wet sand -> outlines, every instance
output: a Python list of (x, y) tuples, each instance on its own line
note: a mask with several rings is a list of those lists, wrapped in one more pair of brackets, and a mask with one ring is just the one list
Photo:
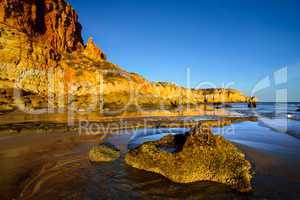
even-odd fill
[[(202, 182), (190, 184), (175, 184), (159, 175), (131, 168), (124, 163), (123, 159), (127, 149), (128, 143), (138, 142), (140, 137), (160, 138), (163, 134), (164, 128), (160, 132), (150, 131), (145, 135), (143, 130), (135, 132), (126, 132), (109, 136), (106, 140), (114, 144), (121, 149), (122, 155), (120, 159), (111, 163), (105, 163), (93, 164), (88, 161), (88, 152), (90, 147), (100, 142), (99, 136), (79, 136), (71, 132), (61, 134), (61, 133), (22, 135), (6, 135), (0, 137), (0, 199), (124, 199), (273, 199), (297, 199), (300, 195), (300, 159), (298, 153), (300, 149), (300, 140), (285, 134), (275, 132), (265, 127), (259, 126), (257, 122), (244, 122), (234, 125), (236, 134), (228, 134), (231, 132), (219, 132), (229, 127), (221, 129), (215, 128), (213, 132), (221, 134), (228, 139), (234, 142), (238, 147), (244, 151), (253, 164), (256, 175), (253, 183), (255, 188), (254, 192), (249, 194), (240, 194), (221, 184), (206, 182)], [(172, 132), (183, 131), (179, 129), (168, 129)]]

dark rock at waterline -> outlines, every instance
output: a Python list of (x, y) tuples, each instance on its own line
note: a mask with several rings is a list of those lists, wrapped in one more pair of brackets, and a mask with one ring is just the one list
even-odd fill
[(257, 107), (256, 103), (257, 101), (256, 97), (253, 96), (249, 98), (248, 101), (248, 107), (251, 108), (256, 108)]
[(249, 108), (256, 108), (257, 107), (256, 102), (249, 102), (248, 105)]
[[(232, 144), (220, 136), (214, 136), (209, 128), (203, 128), (200, 124), (188, 133), (177, 136), (168, 135), (158, 141), (145, 143), (135, 149), (129, 151), (125, 158), (126, 163), (132, 167), (157, 173), (162, 175), (177, 183), (188, 183), (200, 181), (211, 181), (226, 184), (241, 192), (247, 192), (252, 190), (251, 181), (252, 178), (250, 162), (245, 159), (245, 155), (241, 152)], [(172, 147), (173, 151), (169, 151)]]
[(228, 104), (225, 104), (224, 107), (227, 108), (232, 108), (232, 105)]
[(89, 160), (93, 162), (110, 162), (115, 160), (119, 158), (120, 156), (120, 152), (117, 148), (110, 144), (103, 144), (95, 146), (89, 151)]

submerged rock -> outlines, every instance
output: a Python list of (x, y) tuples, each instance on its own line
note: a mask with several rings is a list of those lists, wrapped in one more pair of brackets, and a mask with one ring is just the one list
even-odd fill
[[(184, 135), (175, 136), (169, 135), (158, 141), (145, 143), (135, 149), (129, 151), (125, 158), (126, 163), (132, 167), (157, 173), (162, 175), (177, 183), (188, 183), (200, 181), (211, 181), (226, 184), (241, 192), (247, 192), (252, 190), (251, 183), (251, 179), (252, 179), (250, 162), (245, 159), (245, 155), (241, 152), (232, 144), (220, 136), (214, 136), (209, 128), (203, 128), (199, 125), (192, 130)], [(172, 151), (167, 150), (172, 148), (176, 149)]]
[(120, 151), (113, 146), (114, 145), (106, 144), (103, 144), (96, 146), (91, 149), (89, 153), (89, 160), (93, 162), (110, 162), (115, 160), (119, 158), (120, 156)]

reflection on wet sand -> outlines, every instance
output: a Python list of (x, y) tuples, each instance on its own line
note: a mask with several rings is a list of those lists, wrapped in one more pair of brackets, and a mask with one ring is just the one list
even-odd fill
[[(99, 136), (79, 136), (72, 133), (64, 133), (13, 135), (0, 136), (0, 158), (1, 162), (0, 169), (0, 199), (20, 198), (25, 199), (152, 199), (258, 199), (266, 198), (270, 199), (297, 199), (299, 193), (298, 189), (300, 182), (298, 170), (300, 166), (300, 159), (293, 154), (300, 151), (300, 143), (296, 138), (278, 133), (266, 128), (259, 126), (257, 122), (244, 122), (235, 125), (236, 135), (223, 135), (228, 139), (235, 142), (246, 154), (254, 165), (256, 174), (254, 183), (255, 191), (250, 194), (240, 194), (233, 191), (225, 185), (207, 182), (201, 182), (190, 184), (175, 184), (159, 175), (131, 168), (125, 164), (123, 160), (129, 143), (135, 143), (144, 142), (150, 139), (162, 137), (164, 131), (157, 132), (153, 128), (144, 136), (145, 131), (127, 131), (122, 134), (110, 135), (106, 140), (121, 149), (121, 158), (111, 163), (105, 163), (93, 164), (88, 161), (88, 151), (94, 145), (100, 142)], [(279, 155), (278, 149), (271, 148), (265, 149), (250, 142), (259, 142), (273, 147), (280, 146), (284, 149)], [(180, 131), (180, 129), (174, 129), (174, 133)], [(290, 147), (294, 151), (288, 151)]]

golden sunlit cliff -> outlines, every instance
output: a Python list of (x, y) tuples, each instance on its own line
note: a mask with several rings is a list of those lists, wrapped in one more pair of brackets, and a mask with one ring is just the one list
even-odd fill
[(107, 108), (114, 107), (121, 107), (125, 105), (152, 106), (156, 105), (175, 106), (182, 104), (197, 104), (207, 102), (245, 102), (250, 99), (239, 91), (232, 89), (188, 89), (173, 84), (160, 82), (156, 83), (150, 82), (137, 74), (128, 72), (106, 60), (106, 55), (96, 46), (91, 38), (84, 45), (81, 33), (81, 26), (78, 21), (77, 14), (71, 6), (63, 0), (0, 0), (0, 7), (0, 106), (14, 107), (17, 102), (13, 96), (13, 89), (21, 91), (25, 104), (35, 108), (45, 107), (50, 100), (54, 107), (62, 107), (71, 105), (75, 108), (83, 108), (92, 102), (102, 105)]

